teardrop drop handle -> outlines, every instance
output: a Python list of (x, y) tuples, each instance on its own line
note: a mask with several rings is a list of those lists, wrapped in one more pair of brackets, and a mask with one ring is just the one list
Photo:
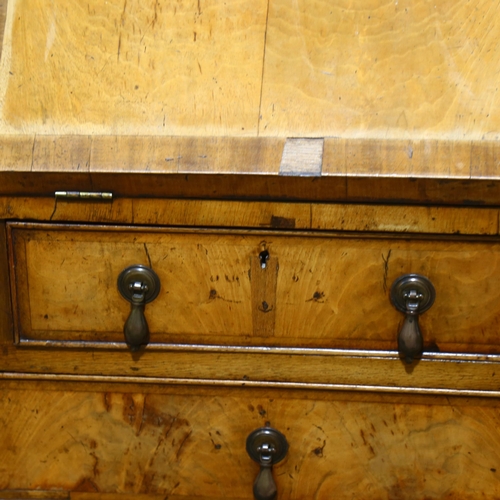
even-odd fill
[(421, 357), (423, 350), (423, 338), (419, 327), (417, 315), (411, 315), (407, 314), (402, 327), (398, 335), (398, 350), (400, 355), (407, 364), (411, 364), (415, 358)]
[[(145, 295), (148, 290), (142, 290), (141, 293), (135, 294), (134, 295), (131, 300), (131, 310), (124, 326), (124, 332), (125, 340), (129, 348), (132, 352), (136, 352), (143, 346), (147, 345), (149, 342), (149, 327), (144, 313), (145, 307)], [(144, 288), (141, 283), (136, 284), (141, 288)]]
[(405, 319), (402, 327), (398, 334), (398, 350), (401, 358), (408, 364), (421, 357), (423, 352), (423, 337), (419, 325), (419, 315), (426, 311), (433, 305), (436, 293), (434, 287), (428, 278), (415, 274), (410, 274), (401, 276), (395, 280), (391, 288), (391, 300), (395, 308), (404, 313), (405, 313)]
[(145, 305), (153, 300), (157, 297), (160, 290), (160, 280), (153, 270), (145, 266), (139, 265), (135, 265), (127, 268), (121, 272), (118, 281), (118, 288), (123, 297), (130, 302), (131, 306), (130, 312), (124, 326), (124, 332), (125, 340), (129, 348), (132, 352), (136, 352), (143, 346), (148, 345), (150, 337), (148, 324), (145, 315)]
[(266, 463), (261, 460), (260, 465), (260, 471), (255, 480), (253, 487), (253, 492), (255, 500), (275, 500), (277, 495), (277, 487), (272, 474), (272, 462)]
[(285, 436), (277, 430), (267, 426), (254, 430), (248, 437), (246, 443), (246, 448), (250, 457), (260, 465), (260, 470), (253, 484), (253, 492), (255, 500), (275, 500), (277, 496), (277, 487), (272, 474), (272, 466), (282, 460), (286, 455), (288, 451), (288, 443)]

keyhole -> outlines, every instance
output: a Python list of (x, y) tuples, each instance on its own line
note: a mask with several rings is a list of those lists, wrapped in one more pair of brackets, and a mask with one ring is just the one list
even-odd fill
[(262, 270), (263, 268), (264, 270), (267, 266), (267, 262), (270, 256), (268, 251), (266, 250), (264, 250), (260, 252), (259, 257)]

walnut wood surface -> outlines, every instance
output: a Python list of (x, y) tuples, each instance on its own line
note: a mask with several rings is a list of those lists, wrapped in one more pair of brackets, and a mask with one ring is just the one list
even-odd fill
[(497, 140), (499, 127), (497, 70), (498, 65), (500, 26), (495, 11), (497, 6), (487, 1), (471, 2), (453, 0), (430, 3), (425, 1), (407, 2), (337, 2), (333, 5), (319, 0), (272, 0), (269, 6), (262, 98), (260, 134), (289, 135), (291, 131), (312, 136), (360, 137), (383, 138), (392, 137), (447, 138), (458, 140), (473, 138)]
[[(282, 500), (346, 498), (395, 499), (499, 498), (499, 356), (480, 353), (498, 352), (499, 149), (498, 62), (499, 22), (491, 2), (408, 2), (360, 4), (355, 2), (196, 0), (182, 2), (23, 0), (0, 1), (0, 484), (0, 498), (76, 500), (249, 499), (258, 467), (243, 450), (247, 434), (268, 421), (288, 436), (291, 452), (274, 470)], [(438, 301), (421, 321), (427, 348), (459, 353), (429, 353), (417, 364), (407, 368), (393, 351), (401, 317), (388, 302), (388, 286), (402, 272), (426, 273), (437, 285)], [(121, 332), (129, 307), (116, 291), (116, 276), (131, 260), (152, 266), (162, 274), (162, 295), (146, 308), (155, 342), (134, 356), (123, 345)], [(112, 191), (113, 204), (54, 201), (54, 191)], [(59, 228), (15, 228), (8, 262), (5, 221), (57, 221)], [(257, 255), (266, 240), (277, 274), (256, 280)], [(71, 223), (120, 225), (117, 231), (77, 230)], [(254, 306), (272, 296), (273, 317), (262, 319)], [(325, 347), (389, 348), (387, 352), (345, 351)]]
[(138, 355), (132, 356), (125, 347), (112, 349), (62, 349), (52, 345), (43, 348), (4, 346), (0, 362), (1, 380), (25, 380), (81, 382), (123, 383), (140, 384), (201, 385), (235, 387), (258, 387), (292, 389), (358, 390), (384, 393), (433, 394), (496, 397), (500, 396), (496, 373), (498, 369), (498, 357), (490, 358), (483, 356), (464, 358), (429, 356), (410, 367), (405, 366), (395, 353), (389, 356), (354, 353), (285, 350), (281, 351), (260, 349), (253, 353), (248, 349), (235, 350), (218, 346), (212, 349), (190, 349), (184, 345), (172, 345), (162, 350), (150, 348)]
[(79, 202), (57, 199), (53, 196), (32, 198), (24, 197), (0, 197), (0, 218), (10, 220), (34, 220), (60, 222), (79, 222), (165, 226), (274, 229), (291, 230), (369, 231), (393, 233), (410, 233), (472, 235), (499, 235), (499, 210), (493, 207), (487, 208), (431, 206), (427, 207), (413, 206), (361, 204), (306, 203), (243, 201), (125, 198), (116, 198), (110, 203), (87, 200)]
[[(0, 344), (11, 344), (13, 339), (12, 311), (11, 306), (11, 296), (9, 290), (3, 285), (0, 289)], [(0, 283), (5, 284), (9, 283), (9, 279), (8, 262), (6, 232), (5, 224), (3, 221), (0, 225)]]
[(5, 29), (6, 15), (8, 1), (6, 0), (1, 0), (0, 3), (0, 57), (1, 57), (3, 45), (4, 29)]
[(320, 173), (316, 176), (287, 175), (282, 171), (286, 140), (278, 138), (232, 138), (129, 136), (65, 136), (5, 135), (0, 137), (0, 195), (18, 195), (52, 196), (56, 190), (109, 191), (117, 197), (194, 198), (339, 202), (343, 201), (371, 203), (378, 202), (409, 204), (497, 205), (500, 197), (497, 163), (500, 153), (498, 144), (486, 141), (394, 140), (342, 139), (325, 139)]
[(15, 490), (2, 490), (1, 495), (2, 499), (9, 500), (29, 500), (33, 499), (40, 500), (69, 500), (70, 493), (66, 491), (58, 491), (30, 490), (26, 490), (19, 489)]
[(281, 498), (289, 500), (307, 498), (330, 499), (333, 492), (339, 498), (412, 499), (431, 498), (496, 498), (500, 489), (498, 471), (500, 437), (498, 431), (498, 401), (428, 398), (403, 401), (394, 398), (346, 397), (332, 393), (318, 393), (316, 397), (304, 399), (300, 393), (271, 391), (233, 390), (230, 394), (215, 390), (182, 390), (165, 394), (105, 391), (43, 391), (15, 390), (4, 387), (0, 404), (3, 419), (4, 457), (0, 465), (0, 488), (71, 491), (71, 498), (107, 500), (106, 493), (136, 495), (143, 500), (149, 495), (176, 495), (187, 498), (252, 498), (251, 486), (259, 468), (245, 453), (245, 439), (250, 432), (268, 422), (285, 434), (290, 444), (288, 456), (273, 469)]
[[(424, 275), (432, 281), (437, 291), (436, 304), (419, 319), (427, 351), (499, 353), (497, 330), (500, 298), (497, 293), (499, 242), (488, 240), (385, 238), (379, 235), (313, 234), (239, 231), (219, 232), (215, 230), (164, 230), (110, 227), (35, 226), (9, 225), (12, 230), (12, 279), (15, 304), (16, 334), (20, 340), (115, 342), (124, 341), (122, 332), (130, 307), (117, 291), (116, 280), (122, 270), (136, 264), (153, 267), (163, 284), (159, 297), (145, 308), (153, 343), (301, 346), (341, 348), (394, 349), (404, 316), (390, 304), (389, 293), (393, 281), (401, 275), (412, 273)], [(271, 257), (268, 270), (259, 269), (258, 255), (265, 246)]]
[[(8, 19), (8, 30), (13, 32), (4, 47), (4, 62), (1, 73), (2, 87), (6, 86), (2, 109), (4, 130), (41, 132), (40, 125), (49, 133), (93, 133), (176, 134), (180, 131), (185, 135), (256, 135), (259, 107), (266, 22), (267, 2), (260, 0), (247, 4), (235, 0), (205, 4), (196, 0), (163, 6), (155, 2), (108, 2), (92, 1), (83, 7), (77, 2), (47, 2), (36, 0), (12, 1), (11, 15)], [(56, 96), (51, 89), (54, 85), (61, 90)], [(18, 84), (25, 88), (16, 98)], [(26, 47), (31, 56), (25, 57)]]
[[(288, 161), (285, 145), (293, 143), (294, 139), (263, 137), (210, 137), (61, 135), (39, 136), (32, 134), (0, 136), (0, 172), (63, 173), (87, 173), (95, 175), (105, 173), (124, 174), (237, 174), (301, 176), (302, 172), (288, 171), (292, 166), (282, 165)], [(294, 157), (303, 153), (304, 169), (310, 161), (314, 163), (315, 177), (336, 177), (350, 179), (367, 177), (398, 178), (411, 177), (415, 183), (420, 178), (451, 179), (466, 181), (473, 179), (497, 179), (496, 165), (500, 154), (500, 146), (497, 142), (405, 139), (353, 139), (325, 138), (320, 155), (315, 148), (305, 147), (296, 151)]]
[(208, 136), (329, 137), (379, 139), (497, 140), (500, 119), (497, 82), (499, 25), (493, 3), (449, 0), (435, 5), (422, 0), (408, 4), (377, 1), (365, 6), (342, 1), (334, 6), (320, 1), (255, 0), (251, 5), (237, 0), (204, 2), (193, 0), (170, 6), (136, 0), (89, 1), (84, 9), (77, 1), (10, 0), (1, 76), (1, 133), (177, 135)]

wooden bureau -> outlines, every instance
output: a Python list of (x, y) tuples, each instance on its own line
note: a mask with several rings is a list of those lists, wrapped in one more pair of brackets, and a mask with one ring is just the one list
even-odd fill
[[(85, 500), (252, 499), (255, 477), (273, 477), (279, 499), (500, 499), (500, 339), (500, 193), (497, 91), (499, 20), (487, 2), (357, 2), (197, 0), (176, 2), (11, 0), (0, 4), (0, 26), (5, 29), (0, 67), (0, 436), (0, 498)], [(405, 331), (413, 350), (397, 339)], [(402, 289), (403, 311), (394, 306)], [(264, 498), (261, 479), (255, 497)], [(256, 461), (251, 446), (260, 446)]]

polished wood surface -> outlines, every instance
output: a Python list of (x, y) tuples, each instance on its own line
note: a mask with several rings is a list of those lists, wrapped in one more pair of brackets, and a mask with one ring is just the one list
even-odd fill
[(0, 56), (1, 58), (3, 43), (3, 39), (5, 26), (6, 18), (7, 5), (8, 1), (7, 0), (3, 0), (1, 1), (0, 2)]
[(165, 393), (96, 391), (90, 387), (83, 391), (32, 391), (3, 388), (0, 403), (6, 438), (0, 478), (0, 487), (8, 489), (70, 490), (74, 498), (104, 500), (106, 493), (136, 494), (142, 500), (147, 495), (177, 495), (187, 498), (252, 498), (252, 483), (259, 468), (245, 453), (245, 440), (249, 433), (267, 422), (285, 434), (291, 448), (284, 461), (274, 467), (274, 475), (282, 499), (303, 498), (330, 499), (333, 491), (337, 498), (369, 497), (374, 499), (401, 498), (413, 499), (428, 498), (496, 498), (500, 489), (498, 474), (499, 444), (498, 401), (473, 399), (419, 398), (405, 401), (391, 396), (377, 397), (320, 393), (304, 398), (302, 393), (246, 390), (220, 391), (215, 389), (182, 391)]
[[(89, 2), (84, 7), (77, 2), (16, 1), (10, 1), (6, 42), (0, 79), (4, 90), (2, 113), (2, 130), (8, 132), (67, 133), (111, 133), (207, 135), (256, 135), (258, 119), (266, 22), (267, 2), (260, 0), (248, 4), (234, 1), (204, 3), (194, 0), (173, 5), (132, 1)], [(31, 57), (25, 57), (27, 47)]]
[(262, 98), (260, 134), (288, 135), (292, 133), (317, 137), (334, 136), (345, 138), (433, 138), (458, 140), (476, 139), (497, 140), (500, 121), (498, 110), (498, 72), (500, 26), (496, 14), (497, 4), (486, 1), (473, 2), (450, 0), (431, 3), (426, 1), (366, 2), (339, 1), (334, 4), (317, 0), (271, 0), (269, 6)]
[(176, 5), (144, 4), (136, 0), (87, 3), (85, 9), (76, 2), (41, 0), (10, 0), (0, 76), (2, 90), (0, 132), (51, 134), (116, 134), (212, 136), (327, 137), (384, 139), (497, 140), (500, 120), (497, 83), (499, 23), (492, 2), (445, 1), (435, 5), (424, 1), (396, 4), (378, 1), (365, 6), (342, 1), (334, 6), (318, 1), (257, 0), (250, 5), (236, 0), (201, 2), (193, 0)]
[(291, 389), (323, 389), (336, 391), (355, 390), (363, 392), (414, 394), (432, 394), (495, 397), (500, 397), (496, 373), (498, 369), (498, 356), (475, 355), (465, 356), (428, 355), (411, 366), (406, 366), (399, 358), (396, 352), (371, 352), (258, 348), (254, 350), (224, 346), (204, 347), (192, 347), (184, 345), (171, 345), (151, 346), (137, 355), (131, 355), (123, 344), (104, 349), (93, 346), (84, 349), (77, 343), (72, 350), (66, 343), (63, 348), (49, 343), (41, 347), (26, 345), (3, 347), (0, 363), (0, 380), (87, 382), (182, 385), (193, 386), (257, 387)]
[[(0, 497), (8, 499), (69, 500), (250, 499), (258, 466), (244, 452), (246, 435), (268, 422), (287, 435), (291, 451), (273, 471), (282, 500), (349, 498), (398, 500), (499, 498), (499, 401), (498, 284), (500, 164), (498, 87), (500, 25), (495, 4), (484, 0), (367, 2), (192, 0), (178, 2), (27, 0), (0, 1)], [(396, 336), (403, 318), (389, 303), (391, 281), (407, 271), (425, 274), (437, 285), (437, 302), (421, 319), (426, 352), (421, 361), (406, 366), (396, 353)], [(138, 354), (127, 351), (121, 330), (131, 307), (115, 289), (121, 269), (135, 262), (151, 266), (160, 274), (163, 289), (156, 301), (145, 306), (153, 342)], [(55, 197), (56, 191), (109, 192), (111, 202), (71, 201)], [(269, 250), (268, 269), (262, 269), (259, 252)]]
[[(324, 139), (321, 167), (314, 176), (287, 172), (286, 140), (279, 138), (231, 138), (124, 136), (58, 136), (11, 135), (0, 137), (0, 195), (27, 196), (53, 196), (56, 190), (111, 191), (116, 197), (193, 198), (335, 202), (470, 205), (497, 206), (500, 195), (497, 166), (500, 155), (500, 146), (494, 142), (480, 141), (436, 141), (348, 139)], [(305, 158), (305, 163), (318, 161), (313, 148), (311, 158)], [(300, 154), (309, 154), (312, 148), (306, 148)]]
[[(495, 167), (500, 156), (500, 146), (495, 142), (471, 140), (465, 141), (418, 139), (411, 137), (404, 139), (383, 138), (376, 140), (366, 138), (352, 139), (333, 138), (302, 140), (268, 137), (196, 137), (117, 135), (54, 135), (15, 134), (0, 136), (1, 172), (107, 173), (192, 174), (246, 174), (306, 176), (355, 178), (368, 176), (375, 177), (447, 178), (461, 180), (497, 178)], [(287, 165), (290, 149), (294, 158), (301, 155), (300, 166), (306, 170), (301, 173), (299, 166)], [(323, 147), (318, 150), (316, 144), (319, 140)]]
[[(429, 277), (437, 291), (436, 304), (419, 319), (426, 351), (500, 353), (497, 335), (500, 298), (497, 293), (499, 242), (451, 238), (385, 237), (375, 234), (346, 235), (342, 233), (320, 234), (238, 231), (149, 229), (60, 225), (36, 226), (10, 224), (13, 295), (15, 299), (16, 336), (19, 340), (114, 342), (124, 341), (122, 332), (130, 307), (117, 290), (116, 280), (123, 269), (139, 264), (154, 268), (162, 284), (160, 296), (145, 307), (153, 343), (217, 344), (364, 349), (395, 349), (397, 336), (404, 316), (392, 306), (389, 297), (391, 285), (401, 275), (415, 273)], [(265, 248), (271, 259), (265, 269), (260, 268), (259, 254)]]
[(494, 236), (499, 235), (499, 208), (487, 207), (412, 206), (361, 204), (273, 202), (259, 201), (246, 202), (240, 201), (168, 199), (150, 199), (140, 198), (132, 199), (116, 198), (110, 203), (89, 200), (71, 201), (53, 197), (0, 197), (0, 218), (11, 220), (31, 220), (35, 218), (41, 221), (85, 223), (132, 224), (148, 226), (238, 228), (327, 231), (368, 231), (389, 233)]
[[(10, 291), (4, 286), (0, 288), (0, 345), (11, 345), (13, 340), (13, 330), (12, 317), (11, 298)], [(0, 282), (4, 284), (9, 283), (8, 259), (7, 250), (6, 228), (4, 222), (0, 222)]]

